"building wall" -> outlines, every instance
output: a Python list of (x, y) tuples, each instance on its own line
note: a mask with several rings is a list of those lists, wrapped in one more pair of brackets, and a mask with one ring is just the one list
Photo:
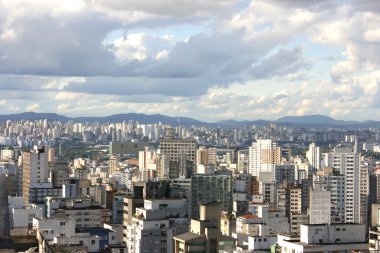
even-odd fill
[(222, 211), (232, 211), (232, 181), (231, 176), (225, 175), (193, 175), (191, 179), (190, 200), (190, 217), (195, 219), (199, 218), (199, 205), (203, 203), (207, 203), (212, 201), (219, 200), (222, 202)]
[(347, 243), (366, 242), (366, 226), (363, 224), (332, 224), (330, 225), (301, 225), (301, 234), (300, 241), (307, 244), (340, 244)]

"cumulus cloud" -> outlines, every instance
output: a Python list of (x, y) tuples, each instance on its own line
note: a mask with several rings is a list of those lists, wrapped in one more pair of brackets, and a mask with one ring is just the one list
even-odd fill
[(310, 69), (311, 65), (308, 61), (304, 59), (303, 54), (301, 48), (296, 48), (292, 50), (284, 49), (282, 48), (274, 54), (264, 59), (259, 63), (255, 65), (251, 68), (251, 72), (253, 77), (262, 79), (265, 78), (270, 78), (278, 76), (286, 76), (290, 74), (294, 74), (301, 69)]
[(137, 0), (118, 1), (114, 0), (62, 0), (52, 1), (40, 0), (22, 1), (0, 0), (0, 109), (12, 111), (31, 110), (56, 111), (73, 115), (109, 114), (122, 111), (130, 111), (167, 114), (175, 107), (191, 116), (209, 119), (210, 113), (217, 119), (234, 118), (239, 119), (274, 118), (286, 115), (300, 115), (308, 113), (320, 113), (348, 117), (370, 115), (362, 112), (377, 109), (380, 57), (380, 12), (374, 1), (347, 1), (259, 0), (244, 1), (240, 0), (193, 0), (159, 0), (155, 1)]
[(221, 0), (217, 1), (211, 0), (195, 0), (191, 1), (183, 0), (157, 0), (153, 1), (145, 0), (127, 0), (123, 1), (113, 0), (95, 0), (94, 3), (99, 7), (107, 8), (115, 10), (134, 10), (160, 15), (169, 16), (184, 17), (197, 15), (214, 13), (226, 11), (239, 3), (239, 0)]

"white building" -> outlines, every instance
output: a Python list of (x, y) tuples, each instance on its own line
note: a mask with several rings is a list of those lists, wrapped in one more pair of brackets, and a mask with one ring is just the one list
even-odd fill
[(253, 176), (259, 177), (261, 172), (273, 172), (274, 168), (276, 164), (280, 164), (281, 160), (281, 148), (276, 146), (278, 145), (270, 140), (271, 139), (264, 140), (261, 139), (256, 142), (253, 142), (251, 147), (249, 149), (249, 173)]
[(38, 206), (33, 204), (29, 204), (25, 205), (24, 200), (22, 197), (8, 197), (8, 201), (10, 213), (10, 224), (12, 228), (32, 228), (33, 220), (33, 218), (39, 218), (43, 217), (43, 210), (42, 208)]
[(158, 200), (144, 200), (144, 208), (136, 208), (136, 214), (132, 219), (132, 223), (127, 225), (126, 238), (127, 236), (126, 244), (128, 248), (128, 252), (140, 253), (145, 252), (165, 252), (169, 253), (173, 252), (173, 236), (186, 232), (187, 232), (189, 225), (187, 210), (187, 203), (185, 199), (162, 199)]
[(76, 232), (76, 219), (72, 216), (60, 215), (53, 218), (38, 218), (33, 219), (33, 227), (38, 239), (40, 253), (49, 252), (66, 252), (69, 248), (70, 252), (74, 250), (82, 252), (99, 252), (107, 248), (117, 248), (117, 252), (126, 252), (125, 248), (121, 244), (120, 236), (117, 235), (117, 232), (108, 228), (99, 227), (84, 229)]
[(9, 160), (14, 159), (15, 153), (13, 149), (3, 149), (1, 150), (0, 151), (0, 160)]
[(320, 169), (321, 161), (321, 156), (320, 147), (316, 146), (316, 144), (315, 143), (311, 143), (309, 146), (309, 149), (306, 153), (306, 157), (308, 160), (311, 166), (313, 171), (317, 171)]
[(325, 166), (332, 167), (334, 171), (339, 171), (340, 174), (344, 175), (345, 181), (344, 190), (345, 194), (344, 209), (344, 218), (346, 223), (361, 223), (360, 209), (361, 211), (360, 190), (360, 169), (361, 165), (360, 162), (361, 158), (360, 153), (356, 153), (351, 150), (353, 149), (339, 148), (335, 148), (333, 153), (325, 153)]
[(369, 246), (366, 240), (366, 228), (364, 224), (333, 224), (329, 225), (323, 224), (316, 224), (314, 225), (301, 225), (301, 234), (298, 240), (294, 238), (279, 240), (277, 242), (281, 248), (281, 253), (290, 253), (295, 252), (299, 253), (308, 252), (341, 252), (364, 251), (368, 251)]
[(248, 244), (248, 250), (268, 250), (276, 241), (276, 235), (280, 233), (288, 234), (290, 231), (290, 225), (287, 217), (285, 216), (285, 212), (277, 211), (267, 208), (269, 207), (258, 203), (256, 210), (257, 210), (256, 215), (247, 215), (241, 216), (236, 218), (236, 233), (233, 233), (232, 236), (237, 239), (237, 246), (240, 247)]
[(66, 198), (51, 197), (47, 197), (46, 205), (47, 213), (47, 217), (54, 217), (62, 215), (77, 217), (75, 221), (77, 228), (102, 227), (103, 223), (110, 222), (111, 218), (111, 210), (103, 208), (96, 202), (92, 202), (90, 198), (74, 198), (70, 199)]

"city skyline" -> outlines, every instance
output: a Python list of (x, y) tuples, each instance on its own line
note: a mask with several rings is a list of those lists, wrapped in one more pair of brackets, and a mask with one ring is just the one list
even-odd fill
[(72, 117), (83, 116), (102, 116), (129, 112), (189, 117), (204, 121), (260, 119), (275, 119), (284, 116), (320, 114), (338, 119), (362, 121), (380, 117), (379, 104), (376, 99), (379, 93), (380, 63), (376, 56), (380, 51), (380, 9), (376, 1), (320, 1), (316, 2), (265, 0), (242, 1), (236, 0), (213, 1), (209, 0), (197, 1), (160, 0), (152, 2), (139, 0), (117, 1), (45, 1), (41, 0), (25, 1), (7, 1), (0, 2), (0, 67), (0, 110), (6, 114), (28, 111), (54, 112)]

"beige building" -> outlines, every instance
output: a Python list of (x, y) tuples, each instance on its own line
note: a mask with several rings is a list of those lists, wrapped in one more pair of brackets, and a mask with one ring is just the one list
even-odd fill
[(253, 142), (251, 147), (249, 149), (249, 167), (248, 169), (250, 174), (257, 177), (260, 177), (260, 172), (273, 172), (274, 168), (276, 164), (281, 164), (281, 148), (277, 146), (278, 145), (270, 140), (271, 139), (266, 140), (261, 139), (256, 142)]
[(369, 223), (368, 219), (368, 215), (369, 195), (369, 170), (368, 165), (362, 165), (360, 168), (360, 223), (368, 224)]
[(227, 236), (222, 235), (220, 231), (220, 222), (219, 218), (221, 214), (221, 204), (218, 200), (204, 204), (200, 205), (200, 220), (191, 219), (191, 225), (190, 232), (174, 236), (174, 252), (177, 253), (203, 252), (208, 253), (219, 252), (225, 249), (230, 246), (234, 245), (235, 239)]
[(118, 171), (119, 171), (120, 167), (119, 166), (119, 160), (118, 156), (111, 156), (109, 159), (109, 175), (113, 175), (114, 174)]

